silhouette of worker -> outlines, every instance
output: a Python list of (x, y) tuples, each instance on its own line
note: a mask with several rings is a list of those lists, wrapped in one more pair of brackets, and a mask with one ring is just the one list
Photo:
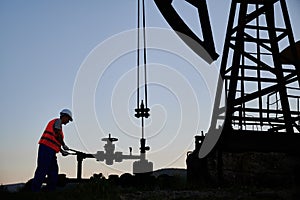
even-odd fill
[(31, 190), (35, 192), (40, 191), (42, 185), (47, 175), (47, 183), (46, 190), (55, 190), (58, 179), (58, 167), (56, 155), (59, 151), (64, 156), (68, 155), (67, 150), (70, 150), (64, 142), (64, 136), (62, 128), (62, 125), (65, 125), (69, 123), (69, 121), (73, 121), (72, 116), (72, 112), (68, 109), (63, 109), (60, 113), (60, 117), (51, 120), (47, 125), (39, 141), (39, 145), (37, 161), (37, 167), (35, 171), (34, 177), (31, 184)]

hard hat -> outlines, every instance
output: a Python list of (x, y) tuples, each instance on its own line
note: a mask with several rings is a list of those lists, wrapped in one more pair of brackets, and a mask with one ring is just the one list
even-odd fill
[(63, 109), (60, 113), (60, 115), (68, 115), (70, 117), (70, 121), (73, 121), (72, 114), (72, 112), (68, 109)]

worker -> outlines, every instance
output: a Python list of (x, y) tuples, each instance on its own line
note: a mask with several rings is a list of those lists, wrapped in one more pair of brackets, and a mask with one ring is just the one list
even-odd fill
[(62, 125), (65, 125), (69, 123), (69, 121), (73, 121), (72, 112), (68, 109), (63, 109), (60, 113), (60, 117), (51, 120), (47, 125), (39, 141), (38, 155), (37, 160), (37, 167), (35, 171), (34, 177), (31, 184), (31, 190), (34, 192), (38, 192), (41, 188), (44, 181), (47, 175), (47, 184), (45, 188), (47, 191), (51, 191), (55, 190), (58, 179), (58, 167), (56, 154), (61, 152), (63, 156), (68, 155), (68, 150), (69, 150), (68, 146), (64, 142), (64, 136), (62, 128)]

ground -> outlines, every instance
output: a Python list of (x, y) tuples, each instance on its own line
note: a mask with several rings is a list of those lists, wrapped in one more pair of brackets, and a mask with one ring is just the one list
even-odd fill
[(117, 178), (118, 177), (111, 177), (107, 179), (99, 175), (96, 174), (84, 183), (66, 183), (65, 185), (58, 187), (56, 191), (49, 192), (45, 191), (41, 191), (40, 193), (34, 193), (27, 191), (23, 188), (16, 192), (9, 192), (2, 185), (0, 192), (1, 199), (9, 200), (20, 199), (29, 199), (33, 200), (37, 199), (41, 199), (45, 200), (50, 199), (63, 200), (70, 199), (74, 200), (85, 199), (124, 200), (141, 200), (145, 199), (150, 200), (179, 200), (183, 199), (218, 200), (224, 199), (237, 200), (296, 200), (300, 199), (300, 187), (293, 185), (278, 185), (270, 187), (266, 186), (263, 187), (255, 185), (232, 185), (229, 183), (221, 185), (220, 184), (204, 185), (189, 185), (179, 176), (174, 176), (164, 175), (155, 178), (139, 177), (134, 179), (129, 175)]

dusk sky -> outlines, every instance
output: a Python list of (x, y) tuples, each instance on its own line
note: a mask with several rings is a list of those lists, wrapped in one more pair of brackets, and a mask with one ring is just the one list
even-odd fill
[[(73, 111), (74, 121), (63, 127), (66, 144), (71, 148), (90, 153), (102, 152), (104, 143), (100, 140), (110, 134), (120, 140), (116, 143), (116, 150), (128, 154), (128, 147), (133, 147), (133, 154), (139, 154), (139, 140), (141, 136), (140, 121), (133, 117), (136, 106), (136, 44), (135, 38), (137, 23), (137, 0), (129, 0), (1, 0), (0, 5), (0, 86), (1, 90), (0, 113), (0, 184), (24, 182), (32, 178), (36, 167), (38, 141), (49, 120), (58, 116), (61, 109), (68, 108)], [(147, 157), (154, 165), (154, 169), (169, 168), (185, 168), (186, 152), (194, 149), (194, 136), (209, 128), (212, 106), (214, 99), (214, 89), (221, 58), (231, 0), (207, 0), (208, 7), (216, 50), (220, 56), (217, 61), (209, 65), (187, 48), (177, 36), (172, 35), (170, 28), (152, 0), (146, 0), (146, 25), (149, 29), (147, 33), (148, 53), (148, 105), (151, 109), (151, 116), (146, 121), (146, 133), (147, 143), (151, 148)], [(107, 167), (104, 162), (98, 162), (94, 159), (85, 159), (83, 163), (83, 177), (88, 178), (95, 173), (103, 173), (106, 177), (110, 174), (132, 173), (132, 159)], [(199, 24), (197, 13), (193, 7), (181, 0), (174, 0), (174, 5), (192, 28), (196, 31)], [(300, 4), (299, 0), (286, 0), (296, 42), (300, 39)], [(76, 156), (64, 157), (58, 153), (59, 172), (71, 178), (76, 177)]]

